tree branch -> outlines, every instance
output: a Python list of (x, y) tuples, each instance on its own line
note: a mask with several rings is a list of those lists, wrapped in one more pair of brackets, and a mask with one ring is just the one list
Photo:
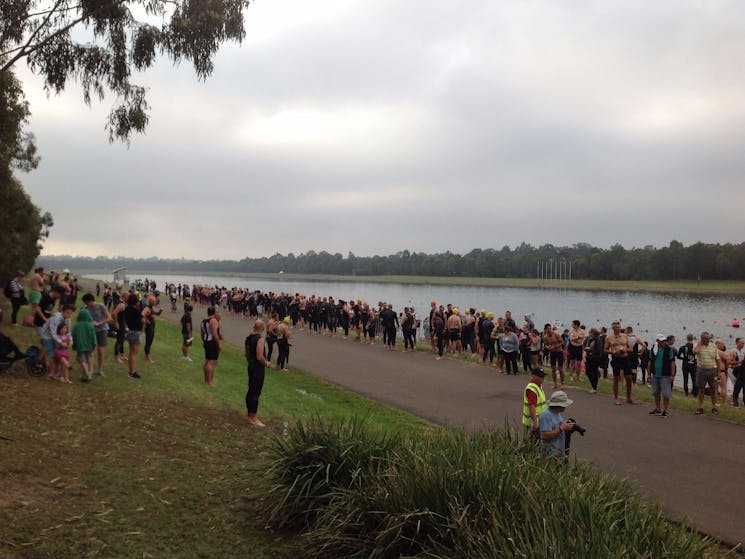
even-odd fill
[(59, 29), (34, 45), (29, 48), (30, 42), (36, 35), (41, 26), (35, 31), (26, 43), (16, 55), (12, 57), (9, 61), (0, 68), (0, 74), (10, 69), (18, 60), (31, 54), (49, 42), (54, 38), (65, 33), (70, 29), (82, 22), (86, 18), (82, 16), (72, 21), (67, 25)]

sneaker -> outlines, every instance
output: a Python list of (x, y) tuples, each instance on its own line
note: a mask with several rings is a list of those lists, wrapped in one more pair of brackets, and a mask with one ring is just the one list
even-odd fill
[(669, 413), (668, 415), (668, 410), (664, 410), (660, 415), (662, 416), (660, 417), (668, 417)]
[(90, 376), (86, 375), (82, 375), (81, 377), (81, 381), (85, 383), (90, 382), (91, 379)]
[(659, 409), (655, 409), (651, 411), (650, 410), (649, 415), (658, 416), (662, 414), (662, 413)]
[(86, 376), (88, 382), (92, 381), (93, 377), (93, 373), (91, 373), (89, 372)]
[(129, 377), (135, 379), (140, 379), (141, 377), (141, 375), (137, 372), (136, 371), (132, 373), (129, 373)]
[(715, 415), (719, 414), (719, 409), (717, 407), (713, 407), (711, 411), (711, 413)]
[(103, 370), (101, 370), (95, 373), (98, 376), (104, 377), (106, 376)]
[(702, 415), (704, 412), (703, 408), (697, 408), (695, 412), (696, 415)]
[(183, 360), (187, 362), (193, 362), (192, 358), (188, 356), (182, 356), (182, 360)]

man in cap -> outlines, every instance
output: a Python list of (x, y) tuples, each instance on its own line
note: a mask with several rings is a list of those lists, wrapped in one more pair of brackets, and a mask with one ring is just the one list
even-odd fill
[[(667, 337), (663, 334), (659, 334), (656, 339), (657, 344), (650, 349), (650, 356), (648, 366), (648, 372), (652, 387), (652, 392), (655, 402), (655, 409), (648, 413), (651, 415), (667, 417), (670, 399), (672, 395), (672, 385), (675, 373), (675, 354), (671, 346), (666, 343)], [(660, 396), (662, 396), (663, 410), (660, 409)]]
[(546, 397), (542, 387), (544, 381), (545, 375), (544, 371), (540, 368), (532, 369), (530, 381), (526, 386), (523, 396), (523, 414), (522, 421), (524, 426), (530, 431), (531, 435), (535, 440), (539, 440), (539, 415), (547, 408)]
[(547, 402), (548, 408), (539, 415), (539, 424), (540, 438), (543, 443), (545, 452), (550, 456), (565, 458), (566, 437), (566, 433), (571, 431), (574, 427), (573, 423), (564, 419), (564, 412), (566, 408), (572, 405), (573, 401), (569, 399), (564, 391), (559, 390), (553, 393), (549, 401)]

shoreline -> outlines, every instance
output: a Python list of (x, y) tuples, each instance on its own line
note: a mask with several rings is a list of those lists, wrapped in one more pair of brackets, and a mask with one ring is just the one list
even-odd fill
[[(275, 281), (298, 281), (315, 282), (392, 284), (508, 288), (565, 290), (566, 291), (600, 291), (651, 293), (680, 293), (706, 295), (745, 295), (745, 282), (707, 281), (696, 282), (690, 281), (627, 281), (605, 280), (546, 280), (539, 282), (535, 279), (519, 278), (493, 278), (434, 276), (409, 276), (393, 275), (371, 276), (348, 276), (329, 274), (295, 274), (183, 271), (174, 272), (133, 270), (128, 276), (138, 278), (149, 275), (168, 276), (211, 276), (247, 278)], [(100, 275), (110, 273), (106, 271), (83, 270), (74, 274), (83, 277), (93, 274)]]

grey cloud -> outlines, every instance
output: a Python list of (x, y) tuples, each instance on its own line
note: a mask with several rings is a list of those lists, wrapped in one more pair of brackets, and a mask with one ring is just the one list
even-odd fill
[[(739, 216), (730, 211), (745, 169), (739, 149), (745, 139), (745, 114), (741, 102), (745, 81), (735, 63), (745, 44), (741, 23), (745, 5), (735, 1), (567, 2), (468, 2), (349, 2), (340, 14), (220, 52), (213, 77), (200, 84), (187, 66), (172, 68), (165, 60), (139, 80), (149, 87), (153, 114), (147, 136), (134, 139), (131, 148), (106, 144), (102, 121), (109, 104), (86, 109), (75, 91), (66, 92), (67, 107), (56, 112), (33, 103), (33, 124), (43, 156), (42, 167), (24, 179), (36, 203), (54, 213), (53, 246), (83, 247), (93, 239), (113, 254), (235, 258), (311, 250), (363, 254), (395, 252), (401, 250), (466, 252), (473, 248), (521, 243), (667, 244), (672, 237), (684, 242), (740, 240)], [(655, 211), (659, 197), (671, 202), (670, 211)], [(257, 4), (247, 11), (247, 18), (259, 17)]]

